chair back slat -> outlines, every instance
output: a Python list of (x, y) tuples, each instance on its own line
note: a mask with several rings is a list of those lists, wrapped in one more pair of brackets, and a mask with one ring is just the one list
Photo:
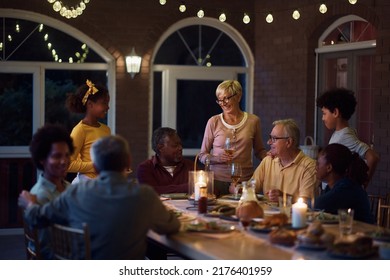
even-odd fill
[(38, 229), (36, 228), (31, 227), (23, 217), (24, 235), (24, 237), (26, 253), (26, 259), (31, 260), (35, 260), (42, 259), (41, 252), (41, 248), (38, 235)]
[(368, 196), (370, 204), (370, 209), (371, 213), (374, 218), (374, 221), (378, 222), (378, 212), (379, 202), (383, 203), (385, 199), (385, 197), (380, 195), (376, 195), (370, 194)]
[(58, 224), (54, 224), (50, 227), (51, 243), (54, 253), (54, 257), (57, 259), (65, 259), (69, 260), (80, 259), (91, 259), (90, 240), (89, 228), (87, 224), (83, 223), (82, 225), (82, 229), (74, 228)]

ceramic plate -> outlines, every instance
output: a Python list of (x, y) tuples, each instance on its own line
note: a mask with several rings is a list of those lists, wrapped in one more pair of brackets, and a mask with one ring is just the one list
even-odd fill
[(186, 226), (186, 230), (190, 232), (210, 233), (229, 233), (235, 230), (235, 227), (230, 225), (217, 224), (213, 223), (202, 223), (198, 224), (190, 224)]
[(161, 197), (172, 199), (186, 199), (188, 198), (188, 194), (186, 193), (171, 193), (167, 194), (161, 194)]
[(251, 230), (255, 232), (262, 233), (268, 233), (272, 231), (274, 229), (278, 227), (269, 227), (262, 225), (253, 225), (255, 226), (251, 226), (250, 229)]
[[(241, 194), (240, 194), (237, 196), (236, 196), (233, 194), (228, 194), (230, 195), (225, 195), (220, 198), (223, 199), (236, 200), (236, 201), (240, 200), (241, 196)], [(264, 196), (265, 195), (258, 194), (256, 195), (258, 200), (260, 200), (260, 201), (265, 199)]]
[(386, 242), (390, 242), (390, 231), (372, 231), (364, 234), (370, 237), (374, 240), (377, 241)]
[[(338, 217), (339, 216), (331, 214), (327, 213), (316, 213), (313, 221), (317, 221), (319, 221), (323, 224), (339, 224)], [(307, 221), (310, 223), (313, 222), (311, 221)]]
[(267, 209), (269, 210), (264, 210), (264, 215), (270, 215), (279, 214), (280, 212), (280, 210), (276, 209)]

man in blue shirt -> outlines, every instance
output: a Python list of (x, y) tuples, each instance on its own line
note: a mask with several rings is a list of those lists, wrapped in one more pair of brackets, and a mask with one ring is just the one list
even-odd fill
[(178, 232), (180, 223), (174, 214), (166, 209), (155, 192), (151, 187), (128, 182), (126, 172), (130, 166), (130, 154), (127, 142), (121, 136), (107, 136), (96, 141), (91, 148), (92, 160), (96, 169), (99, 174), (98, 178), (70, 186), (67, 190), (54, 200), (42, 206), (35, 204), (32, 195), (24, 190), (19, 197), (19, 206), (25, 209), (25, 217), (31, 226), (44, 227), (52, 223), (58, 223), (80, 228), (82, 223), (87, 223), (90, 229), (91, 247), (91, 254), (93, 259), (143, 259), (146, 251), (146, 237), (149, 229), (161, 234), (169, 234)]

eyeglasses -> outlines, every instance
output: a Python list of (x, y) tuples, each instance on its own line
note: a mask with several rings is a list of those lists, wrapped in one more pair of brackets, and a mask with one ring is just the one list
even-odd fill
[(290, 138), (289, 136), (283, 137), (278, 137), (270, 135), (269, 136), (269, 140), (273, 143), (275, 143), (277, 140), (282, 139), (286, 139)]
[(217, 104), (222, 105), (226, 105), (229, 101), (230, 99), (236, 95), (238, 94), (236, 93), (234, 93), (234, 94), (228, 97), (224, 97), (222, 100), (218, 99), (216, 101)]

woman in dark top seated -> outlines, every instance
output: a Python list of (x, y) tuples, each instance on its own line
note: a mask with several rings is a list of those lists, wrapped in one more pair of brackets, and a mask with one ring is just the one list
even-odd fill
[(326, 212), (336, 214), (338, 209), (353, 208), (355, 213), (354, 219), (368, 223), (374, 223), (373, 218), (371, 214), (369, 200), (366, 192), (362, 186), (368, 180), (368, 168), (365, 162), (356, 153), (352, 153), (348, 148), (340, 144), (334, 143), (325, 147), (318, 156), (316, 169), (317, 171), (317, 178), (322, 181), (327, 183), (327, 190), (316, 199), (315, 204), (315, 209), (322, 209)]

